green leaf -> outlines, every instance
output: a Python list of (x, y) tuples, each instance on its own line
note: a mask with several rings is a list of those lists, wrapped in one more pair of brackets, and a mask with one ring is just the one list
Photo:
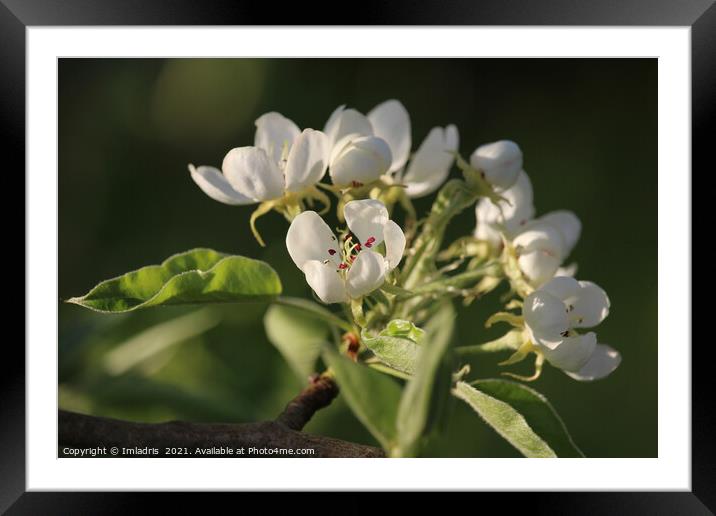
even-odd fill
[(396, 442), (396, 434), (395, 419), (401, 393), (400, 386), (391, 378), (364, 365), (358, 364), (341, 355), (334, 349), (327, 346), (323, 353), (323, 359), (330, 368), (334, 374), (341, 392), (350, 408), (356, 416), (386, 450), (390, 450)]
[(420, 348), (420, 344), (425, 332), (408, 321), (404, 320), (393, 320), (377, 336), (371, 337), (366, 331), (362, 331), (361, 340), (368, 347), (379, 360), (392, 368), (404, 373), (413, 374), (415, 369), (415, 365)]
[(316, 309), (323, 310), (323, 308), (309, 300), (299, 299), (291, 299), (291, 304), (271, 304), (264, 317), (264, 327), (269, 340), (279, 351), (300, 379), (304, 380), (315, 371), (315, 363), (320, 355), (323, 344), (327, 342), (330, 329), (326, 322), (316, 314)]
[(520, 413), (535, 433), (540, 436), (559, 457), (585, 457), (582, 452), (573, 441), (564, 423), (551, 404), (541, 393), (523, 384), (512, 381), (497, 379), (486, 379), (472, 382), (472, 386), (487, 395), (508, 404)]
[(458, 382), (453, 392), (456, 397), (466, 402), (489, 425), (526, 457), (583, 457), (581, 451), (575, 446), (561, 420), (546, 399), (535, 391), (519, 383), (501, 380), (479, 380), (472, 386), (464, 382)]
[(336, 315), (317, 303), (300, 298), (286, 297), (278, 297), (273, 304), (280, 304), (306, 313), (307, 316), (322, 320), (327, 323), (346, 331), (353, 331), (352, 325), (345, 320)]
[(447, 302), (426, 325), (426, 333), (415, 367), (414, 376), (408, 381), (400, 401), (396, 425), (399, 437), (398, 448), (393, 451), (393, 455), (410, 456), (415, 454), (422, 437), (426, 436), (433, 428), (435, 421), (439, 420), (449, 395), (451, 380), (451, 359), (450, 346), (453, 331), (455, 314), (451, 304)]
[(121, 313), (154, 306), (206, 303), (268, 301), (281, 293), (281, 283), (275, 271), (264, 262), (240, 256), (234, 256), (199, 248), (172, 256), (159, 265), (148, 266), (100, 283), (84, 296), (72, 298), (66, 301), (97, 311), (107, 313)]

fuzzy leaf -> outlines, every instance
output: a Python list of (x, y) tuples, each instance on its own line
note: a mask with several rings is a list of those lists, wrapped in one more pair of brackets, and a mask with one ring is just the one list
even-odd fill
[(476, 381), (471, 385), (464, 382), (458, 382), (453, 394), (467, 403), (482, 419), (526, 457), (583, 457), (582, 453), (573, 442), (562, 421), (544, 396), (532, 389), (517, 382), (490, 379)]
[(208, 303), (268, 301), (281, 293), (282, 285), (274, 269), (264, 262), (240, 256), (234, 256), (199, 248), (172, 256), (159, 265), (147, 266), (112, 279), (101, 282), (84, 296), (71, 298), (67, 302), (105, 313), (121, 313), (156, 306)]

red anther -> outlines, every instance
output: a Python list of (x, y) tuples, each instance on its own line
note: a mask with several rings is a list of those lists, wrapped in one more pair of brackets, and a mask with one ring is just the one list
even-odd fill
[(342, 270), (347, 269), (348, 265), (344, 263), (340, 263), (342, 264), (338, 264), (340, 265), (338, 266), (340, 270)]
[(369, 248), (372, 247), (372, 246), (376, 239), (374, 237), (370, 237), (366, 240), (365, 245), (365, 246)]
[(328, 251), (329, 255), (333, 256), (334, 255), (336, 254), (336, 250), (334, 249), (329, 249)]
[(359, 251), (361, 250), (361, 246), (360, 244), (356, 244), (355, 249), (355, 251)]
[(351, 185), (354, 187), (358, 187), (363, 186), (363, 183), (356, 181), (352, 181)]
[(352, 255), (350, 258), (351, 263), (352, 262), (355, 261), (356, 257), (356, 255)]

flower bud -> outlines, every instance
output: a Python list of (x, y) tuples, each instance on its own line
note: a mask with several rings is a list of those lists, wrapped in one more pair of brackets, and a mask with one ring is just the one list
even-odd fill
[(523, 274), (533, 286), (538, 287), (553, 278), (564, 258), (564, 248), (565, 244), (562, 236), (556, 228), (544, 223), (535, 223), (515, 238), (513, 242), (518, 256), (518, 264)]
[(486, 180), (496, 188), (502, 190), (509, 188), (515, 183), (522, 168), (523, 162), (523, 157), (522, 152), (517, 144), (508, 140), (501, 140), (496, 142), (483, 145), (477, 148), (473, 153), (470, 160), (471, 166), (483, 172)]
[(392, 161), (391, 151), (386, 142), (380, 138), (372, 136), (366, 136), (353, 139), (345, 144), (331, 159), (330, 173), (333, 183), (340, 186), (351, 185), (355, 183), (366, 184), (376, 180), (390, 169)]

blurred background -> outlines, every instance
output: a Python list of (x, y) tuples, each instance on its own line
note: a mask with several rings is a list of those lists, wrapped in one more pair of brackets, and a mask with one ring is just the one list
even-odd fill
[[(587, 457), (657, 457), (657, 59), (59, 59), (59, 396), (60, 408), (134, 420), (250, 421), (273, 418), (306, 382), (295, 375), (265, 337), (262, 321), (265, 305), (163, 308), (121, 315), (96, 314), (60, 300), (86, 293), (97, 282), (161, 260), (177, 252), (200, 246), (266, 260), (279, 272), (287, 295), (309, 296), (309, 287), (284, 250), (285, 220), (273, 212), (257, 222), (269, 247), (261, 249), (250, 233), (248, 219), (253, 207), (231, 207), (211, 200), (190, 180), (187, 163), (219, 166), (229, 148), (253, 144), (254, 120), (266, 111), (279, 111), (300, 126), (321, 129), (332, 111), (341, 103), (365, 112), (387, 98), (399, 98), (411, 113), (414, 150), (433, 126), (454, 123), (459, 127), (461, 153), (467, 157), (477, 145), (504, 138), (520, 143), (534, 188), (538, 215), (559, 208), (573, 209), (583, 222), (583, 236), (569, 260), (579, 262), (578, 277), (601, 284), (611, 297), (612, 313), (598, 329), (599, 339), (622, 352), (623, 364), (607, 380), (580, 384), (550, 366), (532, 386), (549, 398)], [(454, 405), (445, 436), (426, 451), (432, 456), (511, 457), (520, 455), (460, 403)], [(371, 444), (376, 443), (340, 399), (317, 414), (306, 431)], [(506, 328), (483, 329), (482, 322), (500, 306), (496, 295), (459, 311), (457, 345), (477, 344), (498, 336)], [(449, 240), (473, 231), (475, 213), (469, 209), (451, 225)], [(494, 376), (500, 373), (492, 357), (472, 363), (474, 376)], [(417, 203), (419, 214), (428, 211), (432, 196)], [(529, 372), (529, 363), (512, 371)]]

